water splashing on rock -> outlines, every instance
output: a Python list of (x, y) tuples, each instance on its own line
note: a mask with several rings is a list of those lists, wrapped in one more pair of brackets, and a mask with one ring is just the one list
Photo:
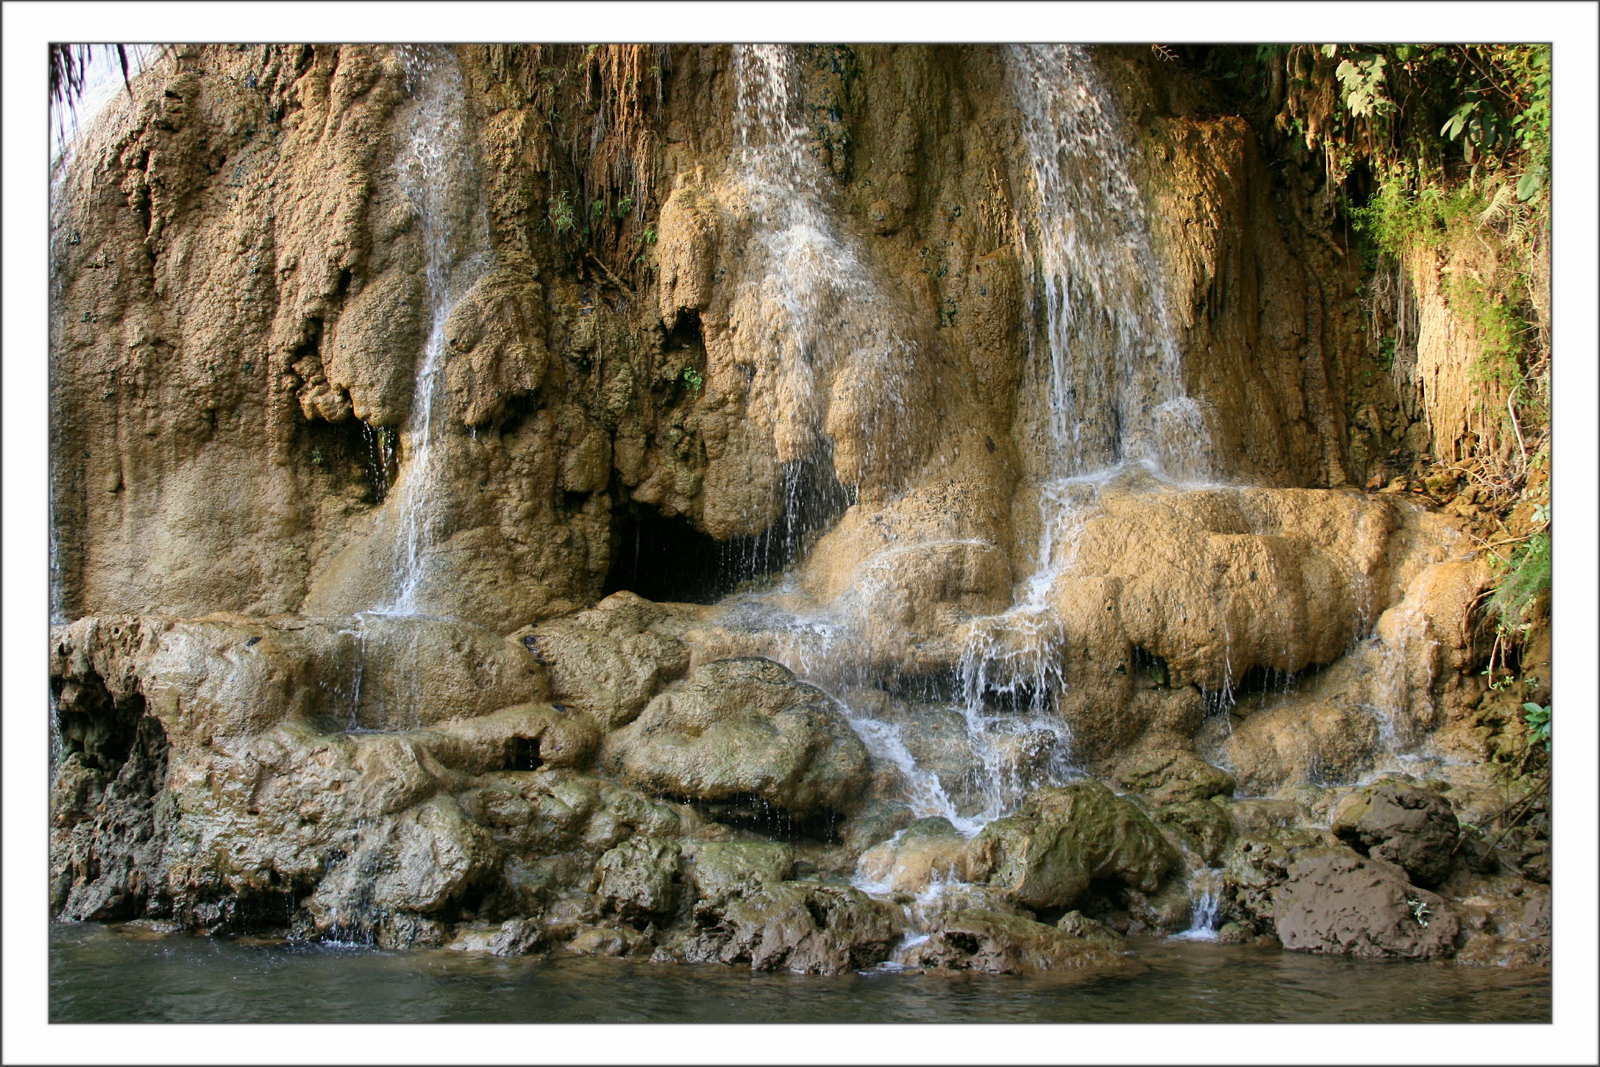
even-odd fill
[(438, 494), (444, 451), (445, 394), (442, 378), (448, 355), (447, 321), (459, 297), (488, 264), (488, 228), (468, 141), (461, 73), (449, 51), (408, 46), (400, 50), (409, 89), (415, 94), (410, 138), (396, 163), (402, 189), (420, 225), (424, 249), (429, 328), (418, 368), (411, 410), (402, 435), (404, 460), (390, 495), (397, 524), (397, 557), (392, 596), (378, 609), (389, 614), (415, 614), (427, 607), (428, 554), (447, 532)]

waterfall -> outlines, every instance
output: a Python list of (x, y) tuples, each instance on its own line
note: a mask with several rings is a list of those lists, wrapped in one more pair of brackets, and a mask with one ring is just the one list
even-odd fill
[(466, 119), (462, 76), (453, 55), (446, 48), (398, 47), (412, 99), (411, 135), (396, 164), (402, 190), (413, 208), (422, 231), (430, 325), (418, 369), (411, 410), (402, 432), (404, 460), (389, 497), (399, 529), (393, 595), (378, 609), (386, 614), (414, 615), (425, 606), (428, 554), (438, 538), (443, 517), (437, 495), (444, 425), (442, 372), (446, 361), (446, 322), (458, 298), (487, 265), (489, 244), (487, 217), (478, 190)]
[(1161, 264), (1154, 254), (1130, 145), (1121, 131), (1125, 124), (1087, 54), (1077, 45), (1014, 46), (1010, 68), (1029, 155), (1029, 174), (1036, 202), (1037, 228), (1024, 231), (1024, 251), (1036, 271), (1036, 317), (1044, 319), (1043, 336), (1034, 336), (1034, 365), (1045, 364), (1044, 411), (1029, 413), (1041, 464), (1029, 473), (1051, 482), (1136, 462), (1167, 478), (1193, 480), (1206, 475), (1206, 437), (1198, 406), (1183, 390), (1178, 346), (1167, 315)]
[[(968, 624), (955, 667), (955, 691), (925, 710), (960, 717), (970, 768), (960, 783), (941, 777), (913, 754), (907, 729), (928, 730), (870, 695), (882, 688), (851, 656), (862, 635), (875, 571), (905, 545), (864, 563), (850, 589), (831, 605), (810, 605), (792, 583), (728, 601), (726, 620), (767, 633), (791, 669), (838, 696), (875, 759), (901, 769), (914, 813), (943, 816), (968, 835), (1013, 809), (1034, 788), (1075, 778), (1070, 728), (1054, 711), (1063, 680), (1063, 632), (1055, 607), (1060, 582), (1070, 568), (1079, 525), (1104, 484), (1115, 478), (1195, 481), (1205, 476), (1207, 443), (1198, 407), (1182, 387), (1179, 357), (1128, 144), (1113, 102), (1082, 49), (1050, 46), (1013, 48), (1009, 59), (1038, 221), (1025, 235), (1022, 250), (1036, 277), (1029, 379), (1019, 389), (1018, 431), (1027, 468), (1018, 506), (1036, 502), (1040, 521), (1033, 566), (1014, 591), (1012, 608)], [(873, 288), (856, 249), (835, 224), (820, 166), (801, 122), (795, 54), (782, 45), (737, 48), (739, 176), (754, 229), (745, 282), (758, 294), (733, 315), (778, 357), (765, 388), (752, 388), (751, 417), (773, 434), (780, 462), (794, 465), (827, 445), (828, 378), (876, 361), (889, 370), (880, 380), (897, 387), (906, 377), (894, 364), (909, 357), (888, 304)], [(876, 418), (890, 428), (906, 406), (899, 387), (884, 389)], [(903, 437), (890, 430), (860, 434), (890, 449)], [(800, 479), (786, 478), (788, 514), (798, 510)]]
[(1024, 230), (1024, 252), (1036, 275), (1031, 374), (1041, 387), (1019, 390), (1026, 471), (1040, 516), (1033, 570), (1017, 587), (1012, 609), (972, 623), (960, 663), (967, 715), (990, 727), (981, 709), (996, 698), (1024, 713), (1027, 723), (1052, 737), (1051, 771), (1058, 777), (1069, 770), (1070, 731), (1051, 711), (1052, 697), (1062, 683), (1062, 632), (1053, 601), (1057, 588), (1071, 568), (1078, 527), (1103, 485), (1134, 470), (1161, 480), (1203, 478), (1207, 441), (1198, 405), (1183, 392), (1177, 342), (1166, 314), (1161, 266), (1153, 251), (1131, 155), (1113, 102), (1083, 50), (1074, 46), (1014, 46), (1010, 69), (1028, 151), (1028, 174), (1036, 201), (1036, 227)]
[(1191, 916), (1189, 928), (1173, 936), (1174, 940), (1217, 941), (1217, 929), (1220, 907), (1220, 896), (1225, 874), (1222, 868), (1201, 867), (1191, 871), (1189, 877)]
[[(894, 432), (912, 415), (909, 380), (918, 355), (906, 313), (875, 286), (855, 239), (836, 224), (829, 177), (812, 151), (803, 112), (795, 49), (781, 45), (754, 45), (735, 48), (737, 177), (753, 232), (733, 291), (740, 292), (730, 316), (745, 345), (766, 355), (753, 369), (748, 415), (772, 438), (777, 460), (784, 466), (781, 559), (792, 558), (806, 536), (834, 517), (841, 498), (869, 482), (881, 485), (901, 458)], [(847, 435), (856, 448), (837, 475), (845, 488), (833, 486), (835, 440)]]

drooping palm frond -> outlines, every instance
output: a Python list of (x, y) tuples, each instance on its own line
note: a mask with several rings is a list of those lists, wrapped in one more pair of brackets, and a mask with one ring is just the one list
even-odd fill
[[(50, 43), (49, 48), (49, 103), (58, 133), (64, 138), (68, 115), (76, 125), (78, 106), (84, 95), (87, 71), (96, 60), (93, 46), (85, 44), (68, 44)], [(131, 71), (126, 44), (104, 46), (114, 50), (121, 69), (125, 89), (131, 96)]]

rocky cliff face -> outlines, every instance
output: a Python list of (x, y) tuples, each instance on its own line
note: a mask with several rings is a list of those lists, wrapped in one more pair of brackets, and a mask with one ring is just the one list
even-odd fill
[[(1003, 970), (1115, 964), (1079, 910), (1156, 930), (1186, 923), (1182, 873), (1269, 838), (1278, 849), (1349, 848), (1315, 836), (1284, 845), (1228, 794), (1277, 795), (1307, 823), (1365, 775), (1485, 751), (1474, 603), (1488, 577), (1450, 521), (1416, 501), (1361, 493), (1419, 430), (1387, 377), (1362, 374), (1356, 265), (1236, 117), (1218, 113), (1204, 87), (1131, 51), (965, 47), (203, 47), (176, 47), (79, 146), (53, 192), (52, 478), (59, 586), (52, 672), (61, 737), (52, 856), (53, 904), (66, 918), (169, 914), (195, 926), (532, 951), (545, 945), (827, 971), (884, 960), (907, 927), (877, 894), (885, 847), (910, 852), (892, 892), (915, 893), (957, 871), (971, 897), (911, 920), (941, 937), (923, 964)], [(1239, 859), (1233, 917), (1271, 933), (1266, 874)], [(1088, 771), (1136, 795), (1066, 798), (1049, 791)], [(1456, 807), (1483, 808), (1486, 778), (1457, 772)], [(1295, 897), (1295, 937), (1317, 942), (1310, 891)]]

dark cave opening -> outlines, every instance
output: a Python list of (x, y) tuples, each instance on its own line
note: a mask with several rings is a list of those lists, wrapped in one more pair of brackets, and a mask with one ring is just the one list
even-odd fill
[[(714, 603), (744, 584), (783, 571), (808, 551), (813, 543), (855, 500), (855, 493), (838, 481), (833, 469), (831, 448), (825, 445), (807, 459), (785, 465), (783, 472), (783, 506), (777, 519), (762, 533), (717, 541), (682, 516), (667, 517), (652, 508), (628, 500), (615, 510), (612, 562), (603, 589), (603, 596), (626, 589), (650, 600), (702, 604)], [(617, 490), (614, 498), (624, 498), (626, 490)]]
[(540, 752), (540, 743), (538, 738), (527, 738), (518, 736), (507, 741), (503, 770), (512, 771), (530, 771), (538, 769), (543, 764)]
[(603, 588), (603, 596), (625, 589), (653, 601), (710, 604), (727, 594), (737, 583), (722, 568), (724, 546), (695, 527), (683, 516), (666, 517), (653, 509), (630, 503), (617, 510), (611, 566)]

